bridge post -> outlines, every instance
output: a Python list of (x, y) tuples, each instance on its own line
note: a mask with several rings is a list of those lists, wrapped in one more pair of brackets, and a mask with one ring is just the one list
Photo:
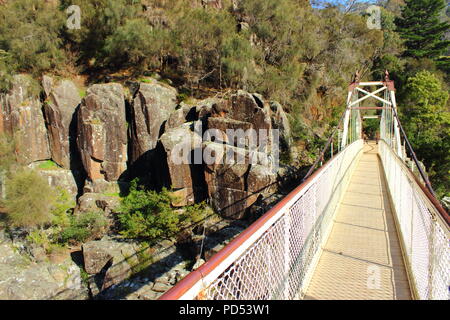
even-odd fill
[(347, 100), (347, 104), (344, 118), (343, 131), (342, 139), (341, 144), (341, 149), (345, 148), (347, 144), (348, 130), (351, 109), (350, 108), (350, 104), (355, 86), (357, 84), (353, 83), (352, 83), (349, 88), (348, 96)]
[[(398, 121), (396, 117), (392, 117), (394, 118), (394, 134), (396, 142), (396, 147), (397, 155), (402, 159), (403, 159), (402, 146), (400, 137), (400, 133)], [(390, 90), (391, 101), (392, 103), (392, 108), (395, 108), (395, 111), (398, 111), (396, 103), (395, 92), (394, 90)]]
[[(386, 69), (385, 74), (385, 76), (384, 83), (387, 88), (388, 93), (389, 91), (389, 96), (391, 104), (391, 108), (394, 109), (396, 116), (398, 113), (397, 105), (396, 103), (395, 90), (395, 86), (394, 81), (390, 80), (389, 75), (389, 73)], [(396, 149), (397, 155), (403, 160), (403, 156), (399, 126), (398, 119), (392, 113), (393, 126)]]

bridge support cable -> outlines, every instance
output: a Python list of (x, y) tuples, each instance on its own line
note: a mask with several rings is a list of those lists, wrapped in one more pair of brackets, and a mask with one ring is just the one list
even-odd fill
[[(428, 178), (418, 160), (416, 155), (399, 119), (396, 102), (394, 82), (389, 79), (388, 74), (386, 74), (385, 82), (388, 84), (389, 92), (385, 91), (385, 98), (390, 100), (391, 105), (382, 111), (380, 126), (381, 139), (383, 139), (392, 149), (396, 151), (397, 156), (405, 162), (405, 153), (402, 148), (401, 137), (405, 142), (405, 144), (409, 153), (418, 169), (420, 176), (425, 184), (426, 187), (434, 197), (435, 193)], [(384, 105), (385, 108), (388, 105)]]

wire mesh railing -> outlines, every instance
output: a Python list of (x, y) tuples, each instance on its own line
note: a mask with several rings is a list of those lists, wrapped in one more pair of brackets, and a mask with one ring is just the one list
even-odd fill
[(431, 194), (427, 195), (428, 190), (420, 184), (414, 175), (386, 142), (381, 140), (379, 146), (379, 151), (393, 204), (400, 238), (402, 242), (404, 258), (409, 274), (410, 282), (417, 299), (450, 299), (450, 274), (449, 270), (450, 262), (450, 233), (446, 213), (437, 205), (432, 202), (433, 198)]
[(194, 271), (164, 295), (160, 299), (214, 299), (241, 300), (296, 299), (303, 295), (320, 256), (321, 248), (327, 238), (332, 226), (333, 215), (350, 179), (353, 168), (363, 147), (363, 140), (356, 140), (329, 161), (286, 197), (234, 240), (202, 266)]

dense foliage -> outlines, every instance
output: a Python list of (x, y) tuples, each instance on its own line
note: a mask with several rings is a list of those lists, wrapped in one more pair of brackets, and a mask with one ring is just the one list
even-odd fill
[(42, 226), (52, 221), (51, 208), (54, 198), (51, 187), (48, 185), (47, 181), (34, 171), (30, 170), (22, 170), (16, 173), (6, 181), (8, 187), (5, 200), (2, 201), (8, 213), (8, 218), (12, 225), (25, 227)]
[(403, 55), (418, 58), (427, 58), (436, 59), (446, 53), (450, 41), (443, 39), (443, 35), (448, 29), (450, 25), (447, 21), (442, 21), (441, 15), (446, 5), (445, 0), (406, 0), (401, 15), (396, 21), (397, 29), (400, 34), (405, 40), (406, 50)]
[[(44, 72), (66, 75), (83, 73), (89, 76), (89, 81), (96, 82), (106, 79), (123, 80), (158, 73), (164, 79), (170, 79), (184, 95), (200, 97), (216, 92), (242, 88), (263, 94), (266, 98), (280, 101), (289, 114), (294, 142), (306, 147), (309, 152), (315, 152), (342, 111), (348, 83), (355, 71), (359, 70), (363, 79), (380, 79), (385, 69), (389, 69), (398, 89), (398, 104), (411, 139), (419, 157), (429, 166), (432, 182), (438, 185), (438, 189), (448, 191), (448, 172), (443, 164), (447, 158), (444, 137), (437, 134), (436, 128), (446, 128), (445, 120), (428, 117), (432, 112), (430, 105), (439, 106), (442, 118), (448, 115), (448, 103), (423, 103), (423, 99), (410, 89), (422, 78), (432, 79), (433, 88), (444, 93), (448, 91), (449, 69), (448, 44), (448, 21), (443, 0), (381, 0), (377, 3), (382, 7), (382, 30), (367, 29), (364, 3), (340, 1), (317, 1), (325, 4), (311, 7), (307, 1), (287, 0), (223, 0), (223, 9), (217, 9), (193, 0), (66, 0), (52, 1), (30, 0), (13, 0), (0, 3), (0, 90), (8, 89), (10, 75), (16, 73), (29, 73), (37, 77)], [(144, 205), (164, 212), (162, 225), (172, 233), (180, 219), (167, 208), (168, 199), (159, 194), (161, 206), (148, 203)], [(69, 29), (66, 25), (68, 6), (77, 5), (81, 8), (81, 29)], [(136, 213), (128, 223), (132, 224), (145, 218)], [(8, 148), (7, 144), (0, 143), (0, 158), (4, 152), (3, 147)], [(417, 123), (421, 123), (421, 134), (416, 134)], [(149, 237), (161, 233), (157, 227)], [(433, 74), (424, 76), (425, 69)]]
[(120, 233), (127, 238), (136, 238), (148, 240), (153, 240), (169, 238), (175, 235), (180, 231), (182, 227), (194, 223), (199, 222), (211, 213), (203, 204), (197, 204), (176, 210), (171, 205), (176, 199), (168, 190), (164, 189), (160, 192), (150, 190), (146, 190), (139, 186), (137, 180), (132, 181), (128, 195), (122, 200), (121, 213), (119, 217), (121, 225), (121, 229)]
[(0, 68), (3, 69), (0, 74), (7, 72), (3, 71), (29, 72), (39, 76), (41, 71), (52, 71), (63, 66), (66, 60), (66, 53), (63, 49), (63, 38), (61, 38), (60, 33), (64, 25), (64, 14), (59, 10), (49, 10), (50, 5), (44, 1), (36, 0), (20, 0), (18, 1), (9, 1), (4, 5), (0, 6)]
[(57, 239), (63, 243), (82, 243), (88, 240), (93, 239), (100, 238), (106, 233), (108, 225), (108, 221), (104, 216), (102, 212), (90, 212), (77, 215), (73, 215), (69, 216), (69, 222), (67, 227), (63, 228), (62, 231)]
[(55, 247), (60, 247), (70, 243), (74, 244), (83, 242), (92, 239), (100, 238), (106, 233), (109, 223), (102, 212), (89, 212), (77, 215), (72, 214), (75, 203), (66, 190), (52, 188), (48, 185), (47, 181), (34, 170), (21, 168), (8, 173), (6, 198), (0, 204), (4, 206), (9, 227), (21, 227), (29, 231), (29, 240), (49, 250)]
[(422, 71), (409, 78), (407, 83), (406, 88), (410, 93), (401, 108), (402, 121), (411, 142), (418, 156), (424, 163), (430, 175), (438, 194), (443, 195), (449, 192), (450, 188), (450, 112), (447, 104), (449, 96), (447, 90), (443, 90), (441, 81), (434, 75), (428, 71)]

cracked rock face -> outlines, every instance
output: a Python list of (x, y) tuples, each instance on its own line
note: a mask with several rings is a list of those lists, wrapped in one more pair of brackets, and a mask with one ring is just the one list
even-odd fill
[(57, 164), (66, 169), (70, 169), (70, 138), (76, 138), (71, 136), (70, 128), (77, 106), (80, 104), (81, 100), (78, 90), (72, 81), (63, 80), (55, 85), (52, 77), (44, 76), (42, 81), (46, 98), (46, 102), (44, 103), (43, 110), (46, 121), (49, 136), (49, 140), (52, 158)]
[(0, 133), (5, 133), (15, 138), (16, 146), (16, 153), (19, 161), (24, 164), (29, 164), (35, 161), (50, 159), (51, 155), (49, 146), (48, 137), (43, 115), (41, 110), (42, 106), (37, 96), (31, 92), (31, 79), (23, 74), (14, 76), (12, 88), (9, 93), (0, 97)]
[(164, 158), (167, 159), (167, 170), (164, 174), (167, 181), (165, 184), (169, 186), (175, 191), (175, 195), (180, 197), (180, 202), (176, 204), (180, 206), (194, 203), (195, 197), (202, 192), (203, 184), (198, 181), (204, 181), (202, 167), (193, 163), (195, 159), (195, 152), (201, 159), (201, 154), (202, 138), (196, 132), (192, 131), (191, 125), (188, 123), (176, 128), (170, 129), (162, 135), (160, 140), (164, 151)]
[[(211, 116), (208, 120), (208, 129), (217, 129), (224, 133), (223, 138), (213, 142), (203, 142), (203, 150), (208, 154), (213, 154), (217, 159), (216, 163), (205, 165), (204, 173), (209, 197), (214, 208), (224, 217), (234, 219), (241, 219), (245, 217), (247, 209), (256, 201), (261, 192), (265, 192), (274, 180), (275, 176), (271, 169), (271, 163), (268, 159), (271, 149), (271, 131), (272, 127), (271, 110), (260, 95), (249, 93), (241, 90), (232, 95), (230, 101), (224, 101), (214, 104), (211, 109)], [(228, 129), (234, 132), (248, 132), (249, 128), (256, 130), (256, 137), (251, 137), (246, 135), (240, 138), (226, 134)], [(250, 160), (250, 154), (257, 155), (258, 159), (263, 160), (259, 165)], [(260, 129), (265, 131), (267, 138), (266, 142), (260, 139)], [(256, 153), (251, 153), (249, 147), (259, 146)], [(229, 154), (236, 162), (230, 161)]]
[(175, 111), (177, 104), (177, 90), (154, 80), (149, 83), (141, 83), (135, 94), (131, 107), (131, 122), (130, 126), (131, 144), (131, 163), (135, 162), (148, 151), (155, 149), (159, 138), (164, 130), (163, 125)]
[[(246, 211), (257, 199), (260, 193), (266, 190), (273, 181), (275, 181), (275, 176), (269, 166), (255, 164), (251, 164), (248, 150), (212, 142), (203, 142), (203, 148), (208, 154), (213, 153), (219, 156), (216, 163), (205, 165), (205, 177), (209, 196), (213, 206), (224, 218), (241, 219), (245, 217)], [(228, 163), (226, 159), (220, 158), (228, 154), (242, 155), (243, 163)], [(258, 157), (262, 158), (267, 155), (263, 153), (258, 153)]]
[(97, 84), (92, 86), (87, 90), (87, 94), (80, 106), (78, 113), (78, 130), (77, 143), (81, 156), (83, 165), (90, 180), (94, 180), (103, 179), (107, 181), (117, 181), (121, 175), (127, 168), (127, 125), (126, 121), (124, 92), (123, 87), (119, 84), (111, 83), (109, 84)]
[(259, 95), (247, 93), (247, 92), (239, 90), (236, 94), (231, 97), (231, 107), (227, 116), (229, 118), (240, 121), (244, 122), (248, 122), (252, 124), (253, 128), (258, 132), (260, 129), (267, 130), (271, 129), (271, 124), (270, 111), (268, 107)]

